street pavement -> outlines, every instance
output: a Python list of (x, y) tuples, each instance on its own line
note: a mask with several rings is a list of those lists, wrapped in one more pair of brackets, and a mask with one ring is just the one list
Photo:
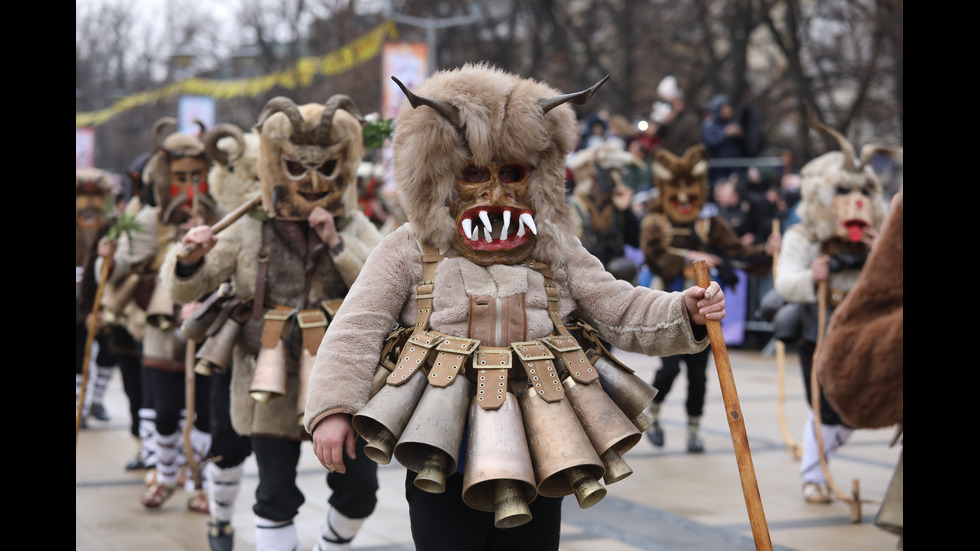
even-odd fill
[[(728, 355), (750, 451), (738, 463), (715, 362), (709, 364), (707, 401), (702, 426), (705, 454), (686, 454), (684, 402), (687, 387), (683, 371), (661, 409), (661, 421), (666, 433), (665, 447), (656, 448), (645, 438), (624, 456), (634, 473), (622, 481), (607, 486), (608, 493), (597, 505), (581, 510), (573, 496), (564, 500), (560, 551), (747, 551), (766, 548), (767, 541), (777, 551), (872, 551), (897, 549), (898, 538), (872, 524), (899, 456), (900, 445), (890, 446), (895, 429), (858, 430), (830, 461), (832, 480), (843, 493), (860, 497), (819, 506), (803, 502), (798, 461), (789, 445), (800, 441), (807, 411), (797, 354), (786, 353), (782, 371), (771, 343), (762, 350), (728, 348)], [(138, 445), (128, 432), (127, 404), (118, 372), (110, 384), (106, 404), (112, 419), (104, 423), (91, 418), (76, 438), (76, 551), (209, 551), (206, 535), (207, 516), (187, 510), (188, 491), (180, 490), (158, 511), (147, 511), (139, 502), (145, 472), (126, 472), (123, 467), (135, 454)], [(353, 542), (354, 551), (406, 551), (414, 549), (404, 497), (404, 468), (394, 461), (379, 468), (379, 505)], [(325, 473), (308, 445), (304, 445), (297, 479), (307, 498), (296, 521), (304, 550), (310, 550), (317, 539), (329, 496)], [(234, 519), (236, 551), (255, 550), (251, 505), (257, 480), (254, 459), (249, 457)], [(615, 351), (616, 356), (648, 382), (659, 365), (658, 358)], [(783, 410), (787, 435), (781, 429), (779, 410)]]

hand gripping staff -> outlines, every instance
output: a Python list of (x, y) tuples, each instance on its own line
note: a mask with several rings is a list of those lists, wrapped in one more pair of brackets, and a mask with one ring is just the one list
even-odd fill
[[(258, 195), (239, 206), (233, 211), (211, 226), (212, 233), (217, 234), (229, 226), (238, 219), (255, 208), (261, 205), (261, 195)], [(177, 254), (177, 261), (185, 259), (196, 247), (188, 245)]]
[[(757, 550), (772, 551), (772, 545), (761, 500), (742, 414), (740, 407), (735, 384), (720, 322), (716, 320), (706, 320), (708, 335), (718, 374), (735, 452), (741, 482), (753, 535)], [(697, 285), (705, 289), (711, 284), (705, 260), (700, 260), (693, 263)]]

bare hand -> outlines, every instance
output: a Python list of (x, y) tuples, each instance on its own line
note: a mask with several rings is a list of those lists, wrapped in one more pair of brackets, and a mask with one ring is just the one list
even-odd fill
[(340, 236), (336, 228), (334, 217), (330, 212), (319, 206), (315, 206), (308, 217), (308, 222), (320, 238), (322, 242), (326, 244), (331, 248), (338, 244), (340, 240)]
[(633, 195), (633, 189), (624, 185), (618, 185), (614, 187), (612, 199), (614, 205), (618, 210), (622, 211), (630, 208)]
[(707, 320), (721, 321), (726, 314), (724, 294), (719, 284), (712, 280), (707, 289), (696, 286), (688, 288), (684, 292), (686, 307), (693, 323), (704, 326)]
[(780, 251), (782, 241), (781, 234), (777, 232), (772, 232), (769, 236), (767, 240), (766, 247), (766, 252), (771, 256), (773, 256)]
[(813, 281), (816, 282), (827, 280), (829, 276), (829, 256), (824, 255), (817, 258), (812, 262), (811, 267)]
[(104, 237), (99, 240), (97, 254), (101, 257), (110, 259), (114, 256), (117, 249), (117, 242), (106, 237)]
[(182, 239), (182, 244), (186, 247), (191, 247), (191, 252), (181, 261), (188, 264), (194, 264), (201, 260), (216, 244), (218, 239), (211, 229), (209, 225), (199, 225), (189, 229)]
[(313, 447), (315, 454), (323, 466), (331, 472), (345, 473), (344, 456), (346, 450), (346, 456), (352, 460), (356, 457), (355, 446), (355, 440), (356, 434), (352, 426), (350, 416), (343, 413), (337, 413), (328, 416), (320, 421), (315, 427), (312, 434), (313, 440)]

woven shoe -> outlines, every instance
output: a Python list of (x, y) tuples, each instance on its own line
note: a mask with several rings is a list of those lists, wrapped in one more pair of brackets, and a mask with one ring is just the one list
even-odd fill
[(202, 490), (197, 490), (187, 501), (187, 506), (189, 511), (198, 513), (209, 514), (209, 502), (206, 493)]
[(103, 404), (99, 403), (93, 403), (90, 408), (90, 415), (96, 419), (100, 421), (108, 421), (111, 419)]
[(161, 507), (167, 499), (171, 497), (176, 490), (176, 486), (169, 486), (156, 481), (147, 486), (141, 496), (141, 502), (143, 506), (149, 509), (157, 509)]
[(806, 502), (816, 504), (826, 504), (832, 502), (832, 497), (823, 486), (817, 483), (808, 482), (803, 485), (803, 495)]

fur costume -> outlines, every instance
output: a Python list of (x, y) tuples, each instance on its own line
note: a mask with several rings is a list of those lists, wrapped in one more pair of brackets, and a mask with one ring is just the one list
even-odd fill
[(903, 312), (904, 281), (903, 276), (903, 190), (893, 200), (880, 237), (869, 257), (861, 276), (843, 303), (836, 309), (827, 329), (824, 342), (815, 361), (817, 377), (828, 399), (851, 427), (873, 429), (903, 424), (904, 397), (903, 366), (904, 317)]
[(665, 288), (671, 288), (682, 275), (687, 287), (694, 278), (690, 270), (689, 251), (708, 252), (720, 256), (729, 264), (722, 273), (721, 281), (729, 286), (735, 283), (728, 279), (736, 274), (729, 267), (737, 262), (740, 268), (749, 265), (747, 261), (765, 259), (765, 244), (746, 246), (724, 218), (716, 215), (709, 217), (702, 216), (703, 208), (709, 194), (707, 178), (708, 165), (704, 145), (689, 147), (681, 157), (662, 147), (655, 151), (653, 166), (659, 193), (656, 207), (646, 214), (641, 222), (640, 246), (647, 264), (653, 273), (661, 279)]
[[(169, 254), (161, 271), (175, 300), (197, 300), (230, 279), (238, 295), (247, 302), (255, 297), (264, 242), (268, 251), (265, 308), (281, 305), (303, 308), (318, 308), (323, 300), (342, 298), (359, 273), (365, 259), (382, 237), (376, 228), (356, 207), (356, 182), (350, 179), (343, 194), (346, 199), (353, 191), (354, 209), (346, 210), (348, 203), (342, 203), (343, 215), (335, 220), (344, 245), (340, 253), (333, 256), (325, 244), (304, 232), (306, 211), (301, 222), (289, 197), (282, 196), (263, 178), (280, 166), (280, 158), (291, 133), (287, 115), (280, 111), (270, 116), (267, 109), (265, 122), (260, 121), (255, 133), (242, 134), (233, 142), (221, 141), (227, 151), (236, 151), (245, 142), (244, 153), (235, 159), (233, 171), (213, 172), (221, 175), (215, 183), (220, 202), (239, 202), (258, 190), (263, 194), (264, 215), (241, 217), (221, 233), (216, 247), (207, 253), (200, 268), (186, 277), (176, 276), (177, 254)], [(298, 421), (297, 404), (301, 403), (299, 365), (301, 341), (299, 332), (286, 330), (284, 337), (288, 349), (286, 395), (273, 397), (265, 404), (252, 398), (250, 394), (264, 320), (248, 312), (234, 351), (232, 390), (232, 419), (235, 430), (242, 435), (265, 436), (301, 440), (307, 436)], [(310, 104), (297, 108), (281, 97), (269, 102), (284, 108), (287, 113), (302, 113), (307, 128), (316, 126), (324, 112), (324, 105)], [(343, 135), (339, 141), (361, 153), (360, 142), (350, 143), (351, 125), (337, 121), (348, 120), (359, 129), (361, 124), (345, 109), (336, 109), (333, 130)], [(325, 162), (318, 147), (306, 146), (293, 156)], [(353, 166), (355, 173), (361, 157), (350, 160), (346, 151), (339, 153), (346, 162), (338, 164), (344, 174)], [(291, 205), (285, 220), (275, 216), (266, 220), (278, 203)]]
[[(394, 174), (408, 223), (387, 235), (368, 259), (323, 339), (311, 377), (305, 419), (311, 434), (319, 422), (333, 413), (359, 414), (370, 403), (379, 359), (384, 366), (377, 373), (390, 377), (379, 393), (401, 384), (402, 367), (414, 372), (412, 363), (387, 366), (383, 348), (393, 327), (434, 331), (449, 343), (480, 341), (477, 351), (503, 350), (507, 358), (519, 342), (553, 336), (578, 319), (592, 326), (615, 347), (653, 355), (700, 351), (707, 346), (706, 336), (692, 327), (681, 294), (663, 293), (615, 279), (575, 236), (576, 218), (565, 198), (565, 159), (578, 141), (574, 113), (567, 102), (585, 103), (597, 87), (567, 96), (541, 82), (522, 78), (481, 63), (439, 72), (407, 93), (395, 123)], [(538, 400), (516, 354), (506, 390)], [(479, 363), (464, 360), (461, 372), (475, 381)], [(465, 418), (466, 410), (444, 412), (446, 420)], [(404, 354), (414, 354), (418, 347), (405, 345)], [(549, 314), (549, 303), (556, 306), (556, 319)], [(422, 274), (432, 268), (431, 282)], [(431, 309), (420, 304), (431, 299)]]
[(87, 258), (96, 241), (96, 236), (100, 227), (106, 219), (106, 209), (110, 207), (118, 187), (118, 178), (105, 170), (93, 168), (76, 168), (76, 268), (85, 266)]
[[(799, 345), (804, 388), (811, 409), (804, 429), (801, 464), (804, 500), (813, 503), (830, 503), (833, 499), (826, 490), (825, 465), (839, 447), (847, 442), (853, 429), (829, 401), (813, 370), (814, 351), (819, 345), (821, 307), (829, 322), (836, 313), (836, 308), (852, 290), (862, 273), (869, 251), (865, 235), (867, 228), (880, 229), (886, 212), (881, 183), (869, 165), (871, 155), (877, 151), (895, 155), (900, 150), (866, 145), (858, 158), (852, 145), (838, 132), (818, 122), (810, 111), (810, 125), (818, 131), (835, 139), (841, 150), (827, 153), (810, 161), (801, 171), (801, 199), (798, 208), (800, 222), (790, 227), (783, 237), (774, 288), (788, 303), (777, 312), (774, 322), (774, 335), (782, 341), (794, 341)], [(814, 280), (814, 261), (827, 258), (826, 294), (822, 305), (820, 291), (823, 286)]]

